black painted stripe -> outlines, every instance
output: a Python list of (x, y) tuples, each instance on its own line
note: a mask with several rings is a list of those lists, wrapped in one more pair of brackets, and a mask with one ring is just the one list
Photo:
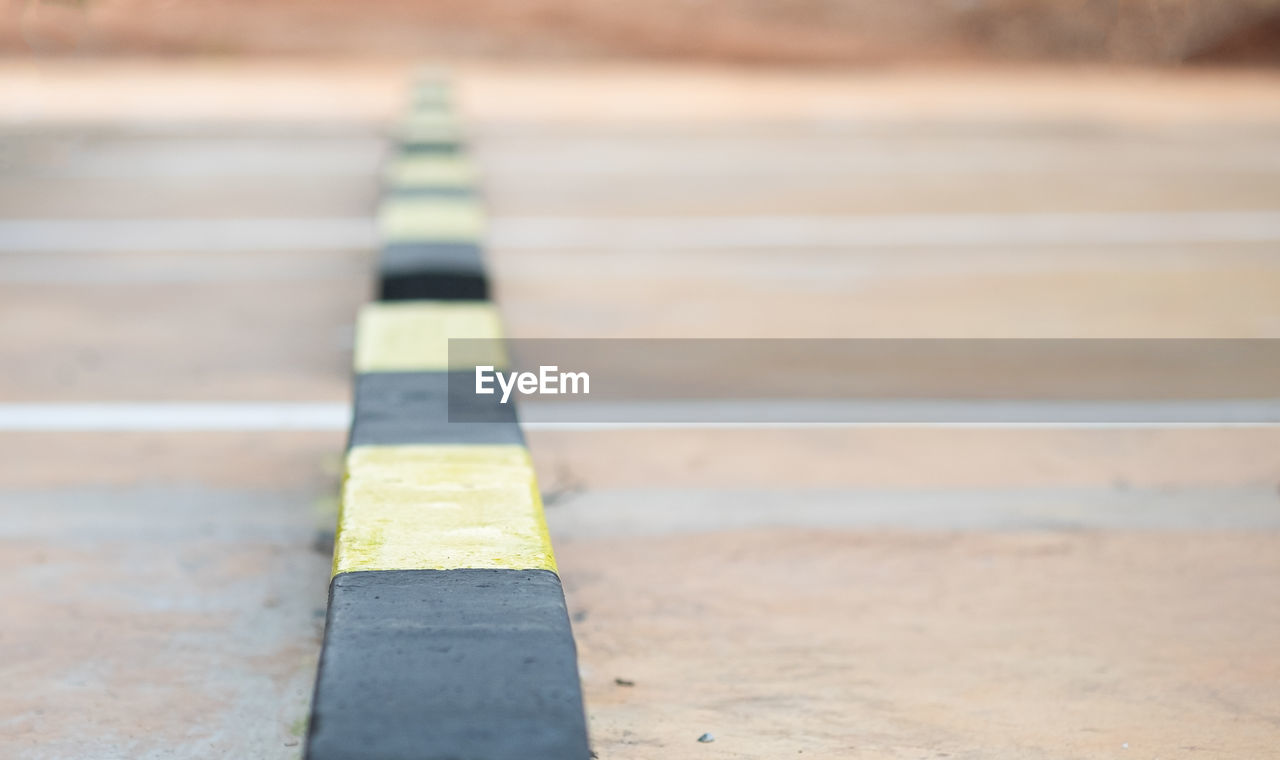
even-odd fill
[[(500, 405), (498, 395), (479, 397), (474, 393), (456, 392), (453, 401), (454, 416), (472, 421), (450, 423), (449, 418), (449, 372), (375, 372), (357, 374), (355, 386), (355, 403), (349, 446), (420, 444), (525, 444), (513, 405)], [(472, 373), (453, 373), (456, 391), (466, 390), (468, 383), (475, 383)]]
[(467, 570), (360, 571), (336, 576), (331, 583), (329, 613), (309, 732), (308, 760), (586, 760), (589, 756), (574, 645), (559, 577), (546, 570)]
[(463, 144), (455, 140), (429, 140), (406, 138), (399, 143), (400, 152), (407, 154), (427, 154), (431, 153), (442, 154), (451, 154), (462, 153), (465, 149)]
[(489, 296), (488, 282), (480, 247), (469, 243), (396, 243), (383, 246), (379, 264), (379, 300), (486, 300)]
[(379, 281), (379, 300), (387, 301), (410, 300), (485, 300), (489, 297), (487, 279), (482, 275), (453, 271), (427, 271), (383, 275)]

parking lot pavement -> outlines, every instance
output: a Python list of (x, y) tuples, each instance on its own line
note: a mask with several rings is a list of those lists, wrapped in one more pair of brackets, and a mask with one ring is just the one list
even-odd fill
[[(68, 242), (65, 248), (9, 242), (0, 254), (0, 401), (40, 414), (40, 404), (134, 404), (134, 430), (0, 432), (0, 591), (8, 601), (0, 636), (6, 654), (0, 696), (0, 756), (19, 758), (297, 757), (301, 752), (326, 603), (343, 431), (185, 432), (165, 429), (166, 403), (347, 402), (353, 315), (370, 291), (368, 244), (229, 248), (183, 231), (157, 236), (149, 231), (176, 218), (235, 233), (261, 219), (286, 219), (285, 232), (337, 217), (369, 217), (384, 143), (379, 125), (366, 119), (316, 122), (308, 109), (279, 115), (285, 123), (234, 122), (244, 103), (232, 100), (198, 118), (156, 123), (131, 110), (83, 114), (57, 124), (10, 113), (0, 128), (6, 148), (0, 183), (0, 236), (28, 224)], [(143, 243), (140, 250), (108, 245), (100, 230), (117, 230)], [(188, 87), (179, 79), (162, 91), (167, 98)], [(122, 74), (99, 82), (111, 89), (129, 80)], [(143, 414), (162, 429), (146, 432)]]
[[(1056, 757), (1272, 755), (1276, 627), (1273, 594), (1280, 463), (1271, 453), (1274, 429), (872, 429), (536, 432), (532, 437), (580, 646), (591, 726), (600, 757)], [(470, 89), (493, 205), (508, 215), (495, 235), (493, 260), (507, 323), (521, 337), (1274, 337), (1280, 325), (1280, 250), (1275, 239), (1178, 237), (1177, 220), (1224, 209), (1276, 211), (1278, 118), (1233, 84), (1207, 90), (1197, 77), (1137, 83), (1084, 77), (1060, 88), (958, 77), (946, 92), (909, 73), (799, 82), (765, 76), (751, 86), (722, 73), (665, 81), (663, 88), (553, 87), (519, 77)], [(1011, 240), (1028, 214), (1060, 214), (1082, 239), (1072, 246)], [(838, 224), (914, 213), (921, 224), (863, 244)], [(954, 221), (982, 215), (978, 238), (912, 242)], [(1144, 214), (1162, 215), (1169, 225), (1120, 242)], [(734, 228), (777, 234), (768, 245)], [(844, 244), (823, 243), (835, 226)]]
[[(594, 746), (601, 758), (828, 757), (1268, 757), (1280, 706), (1275, 547), (1280, 469), (1275, 429), (870, 429), (531, 432), (580, 651)], [(1280, 247), (1266, 233), (1280, 197), (1280, 100), (1275, 75), (1246, 72), (771, 72), (692, 67), (515, 68), (475, 64), (456, 67), (463, 107), (482, 167), (495, 233), (489, 263), (510, 334), (523, 337), (976, 337), (1274, 337), (1280, 328)], [(400, 109), (409, 66), (395, 62), (124, 62), (2, 63), (0, 217), (0, 400), (7, 403), (346, 402), (353, 311), (368, 297), (369, 232), (385, 123)], [(319, 643), (342, 430), (289, 431), (0, 433), (0, 589), (14, 611), (1, 622), (0, 755), (18, 757), (296, 757)], [(1023, 214), (1065, 214), (1072, 245), (1028, 241)], [(978, 213), (977, 242), (917, 239)], [(899, 213), (934, 225), (897, 227), (876, 243), (855, 236)], [(1196, 214), (1253, 213), (1257, 239)], [(59, 235), (72, 250), (23, 250), (31, 230)], [(779, 236), (767, 246), (741, 231), (749, 221)], [(633, 234), (590, 243), (612, 224)]]
[(0, 734), (0, 751), (7, 757), (71, 758), (252, 756), (294, 757), (307, 712), (324, 610), (329, 561), (326, 535), (334, 513), (335, 451), (342, 446), (341, 434), (234, 434), (4, 433), (5, 467), (0, 479), (0, 588), (8, 603), (2, 635), (6, 654), (0, 707), (8, 717)]

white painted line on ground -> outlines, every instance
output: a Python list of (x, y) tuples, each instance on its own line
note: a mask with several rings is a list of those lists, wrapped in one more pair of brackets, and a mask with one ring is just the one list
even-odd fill
[[(519, 249), (664, 247), (669, 248), (837, 248), (935, 246), (939, 247), (1073, 245), (1138, 245), (1196, 243), (1280, 243), (1280, 211), (1207, 211), (1197, 212), (1107, 213), (919, 214), (791, 216), (637, 217), (496, 217), (489, 222), (489, 242), (496, 247)], [(373, 219), (364, 217), (320, 218), (164, 219), (0, 219), (0, 252), (117, 251), (342, 250), (370, 248), (378, 244)]]
[[(1076, 182), (1081, 175), (1088, 175), (1096, 182), (1105, 182), (1110, 175), (1127, 179), (1137, 176), (1155, 188), (1163, 182), (1193, 182), (1195, 173), (1220, 176), (1228, 172), (1257, 176), (1280, 171), (1280, 154), (1273, 139), (1246, 140), (1224, 150), (1222, 145), (1199, 141), (1157, 147), (1146, 143), (1079, 143), (1047, 149), (1043, 145), (1011, 140), (989, 139), (937, 145), (912, 144), (904, 151), (901, 140), (861, 137), (853, 149), (849, 135), (793, 134), (787, 137), (746, 139), (726, 135), (652, 140), (637, 148), (637, 137), (629, 136), (625, 141), (595, 138), (494, 137), (485, 140), (484, 158), (498, 178), (526, 189), (545, 183), (550, 179), (572, 178), (581, 181), (735, 181), (754, 184), (802, 181), (891, 181), (895, 178), (971, 174), (974, 181), (1005, 176), (1060, 175), (1041, 180)], [(796, 150), (796, 141), (804, 141), (804, 149)]]
[(547, 521), (554, 540), (712, 533), (737, 530), (792, 528), (851, 530), (965, 531), (1076, 530), (1280, 530), (1280, 515), (1274, 487), (1269, 484), (1249, 485), (1114, 488), (1110, 486), (896, 489), (846, 488), (682, 489), (672, 488), (600, 489), (564, 493), (547, 509)]
[[(50, 403), (0, 403), (0, 432), (187, 432), (210, 431), (336, 431), (348, 429), (352, 406), (341, 402), (125, 402)], [(1275, 426), (1280, 423), (1261, 421), (1185, 421), (1152, 419), (1134, 422), (985, 422), (975, 413), (973, 419), (948, 421), (860, 422), (766, 421), (769, 410), (754, 410), (761, 422), (706, 421), (632, 422), (621, 421), (557, 422), (540, 413), (535, 404), (521, 405), (521, 415), (530, 419), (522, 424), (529, 431), (600, 431), (668, 429), (787, 429), (876, 427), (1025, 428), (1167, 428), (1200, 427), (1214, 428)]]
[(1280, 399), (1204, 399), (1096, 401), (1092, 400), (916, 399), (703, 399), (651, 401), (532, 401), (518, 405), (524, 424), (746, 424), (974, 424), (1200, 424), (1280, 424)]
[(375, 247), (377, 241), (373, 218), (357, 217), (324, 218), (161, 219), (45, 220), (0, 220), (0, 252), (140, 252), (173, 251), (188, 252), (308, 250), (317, 251), (364, 249)]
[(0, 431), (66, 431), (70, 432), (109, 431), (177, 431), (342, 430), (349, 426), (351, 407), (347, 403), (251, 402), (157, 403), (18, 403), (0, 404)]
[(1207, 211), (1201, 212), (1116, 213), (898, 214), (847, 216), (727, 216), (705, 217), (498, 217), (491, 222), (489, 240), (497, 248), (615, 248), (642, 247), (687, 248), (981, 246), (1006, 245), (1095, 245), (1280, 242), (1280, 211)]
[(308, 177), (343, 177), (372, 182), (377, 178), (376, 168), (386, 159), (386, 145), (380, 137), (324, 137), (291, 135), (287, 137), (186, 137), (134, 136), (96, 139), (48, 138), (24, 141), (33, 151), (42, 148), (54, 155), (31, 155), (8, 166), (7, 176), (70, 179), (118, 179), (133, 182), (148, 179), (255, 177), (274, 179)]
[(331, 252), (326, 257), (311, 249), (297, 257), (278, 251), (273, 256), (225, 251), (217, 255), (149, 254), (142, 256), (63, 253), (59, 255), (9, 253), (0, 264), (0, 284), (69, 284), (85, 286), (108, 286), (124, 284), (222, 283), (303, 282), (333, 280), (362, 280), (367, 277), (370, 265), (366, 251)]

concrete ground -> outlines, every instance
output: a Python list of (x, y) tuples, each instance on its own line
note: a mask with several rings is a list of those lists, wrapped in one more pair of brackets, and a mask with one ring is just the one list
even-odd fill
[[(605, 760), (818, 757), (824, 758), (1280, 758), (1280, 429), (891, 429), (533, 432), (531, 437), (580, 649), (594, 747)], [(513, 336), (931, 336), (1280, 337), (1280, 248), (1273, 237), (1117, 242), (961, 245), (647, 244), (642, 236), (676, 217), (732, 228), (735, 220), (777, 216), (803, 232), (817, 217), (877, 214), (1280, 212), (1280, 76), (1246, 72), (950, 71), (788, 72), (692, 68), (510, 68), (463, 64), (457, 72), (496, 227), (490, 267)], [(374, 207), (385, 125), (401, 108), (408, 67), (397, 63), (269, 62), (7, 63), (0, 72), (0, 403), (347, 401), (353, 311), (369, 297), (370, 250), (358, 232)], [(322, 623), (342, 431), (0, 431), (0, 756), (19, 758), (297, 757)], [(598, 219), (640, 231), (599, 245), (572, 241)], [(269, 244), (253, 220), (286, 219), (284, 243)], [(59, 251), (22, 242), (30, 228), (62, 236)], [(215, 224), (165, 228), (175, 218)], [(82, 223), (116, 220), (128, 230)]]

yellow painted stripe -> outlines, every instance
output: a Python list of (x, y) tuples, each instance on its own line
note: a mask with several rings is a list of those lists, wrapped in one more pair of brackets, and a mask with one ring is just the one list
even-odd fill
[(464, 134), (461, 124), (451, 111), (438, 108), (427, 107), (411, 113), (399, 122), (395, 130), (398, 137), (405, 141), (446, 142), (454, 142), (462, 140)]
[(358, 446), (349, 452), (335, 547), (333, 573), (413, 569), (556, 569), (533, 468), (527, 449), (517, 445), (476, 445), (422, 446)]
[(474, 200), (466, 198), (391, 198), (383, 202), (379, 210), (378, 222), (380, 235), (385, 242), (479, 242), (483, 231), (484, 219), (479, 204)]
[(385, 173), (388, 184), (397, 187), (472, 187), (477, 179), (477, 168), (468, 158), (457, 155), (414, 155), (410, 154), (396, 159), (388, 164)]
[(501, 343), (502, 333), (500, 317), (494, 305), (487, 301), (405, 301), (367, 304), (358, 316), (355, 351), (355, 371), (360, 372), (401, 371), (441, 371), (449, 369), (448, 352), (448, 338), (492, 339), (492, 357), (479, 354), (467, 357), (467, 361), (476, 364), (490, 363), (496, 366), (507, 366)]
[(399, 125), (399, 134), (405, 134), (407, 130), (447, 131), (451, 135), (450, 140), (458, 140), (462, 133), (462, 124), (455, 116), (446, 94), (426, 93), (420, 96), (415, 95), (409, 106), (408, 114)]
[(446, 83), (433, 81), (421, 83), (411, 89), (411, 108), (413, 113), (424, 112), (448, 112), (452, 99), (452, 88)]
[(411, 73), (410, 91), (431, 90), (439, 90), (450, 91), (452, 87), (452, 77), (449, 71), (436, 66), (426, 65), (417, 68)]

